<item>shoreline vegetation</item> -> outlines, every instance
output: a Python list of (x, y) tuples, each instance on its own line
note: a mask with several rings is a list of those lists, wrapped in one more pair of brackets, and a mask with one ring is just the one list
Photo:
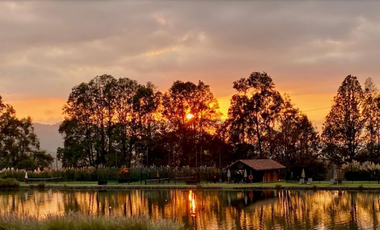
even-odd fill
[(157, 230), (161, 229), (172, 230), (182, 229), (180, 224), (170, 220), (163, 220), (153, 221), (146, 217), (132, 217), (110, 216), (95, 216), (72, 212), (66, 215), (48, 215), (44, 218), (40, 218), (28, 216), (18, 216), (15, 214), (0, 215), (0, 230), (6, 229), (23, 230), (48, 230), (52, 229), (57, 230), (72, 230), (95, 229), (110, 229), (127, 230), (131, 229), (136, 230)]
[(282, 181), (278, 182), (261, 183), (243, 184), (219, 183), (203, 183), (195, 185), (186, 185), (185, 183), (155, 184), (146, 185), (138, 183), (122, 184), (118, 184), (115, 182), (110, 182), (106, 185), (99, 185), (93, 182), (51, 182), (43, 183), (43, 187), (40, 183), (28, 183), (20, 182), (20, 188), (25, 189), (29, 188), (67, 190), (117, 190), (140, 189), (194, 189), (217, 190), (249, 190), (247, 189), (258, 190), (274, 189), (281, 190), (371, 190), (380, 191), (380, 184), (376, 181), (344, 181), (340, 184), (331, 185), (329, 181), (317, 181), (310, 184), (300, 184), (296, 182), (289, 182)]

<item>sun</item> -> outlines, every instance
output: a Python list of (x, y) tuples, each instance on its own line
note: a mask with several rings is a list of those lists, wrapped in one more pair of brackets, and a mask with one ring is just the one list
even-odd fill
[(193, 118), (194, 116), (194, 115), (190, 113), (186, 115), (187, 119), (189, 119), (189, 120)]

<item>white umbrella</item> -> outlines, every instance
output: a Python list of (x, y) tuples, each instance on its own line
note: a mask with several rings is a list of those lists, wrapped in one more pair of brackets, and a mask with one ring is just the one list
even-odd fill
[(244, 178), (248, 177), (247, 176), (247, 172), (245, 168), (244, 173)]

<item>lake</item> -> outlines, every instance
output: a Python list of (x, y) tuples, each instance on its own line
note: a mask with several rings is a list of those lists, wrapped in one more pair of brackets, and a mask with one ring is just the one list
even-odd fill
[(186, 229), (318, 229), (380, 229), (379, 219), (380, 215), (380, 192), (338, 191), (277, 191), (273, 190), (253, 191), (183, 190), (121, 190), (97, 191), (89, 190), (83, 191), (39, 190), (20, 190), (18, 191), (0, 191), (0, 214), (13, 213), (20, 215), (29, 215), (44, 218), (49, 214), (60, 215), (70, 212), (79, 212), (94, 215), (112, 215), (127, 216), (146, 215), (155, 220), (162, 218), (172, 219), (184, 225)]

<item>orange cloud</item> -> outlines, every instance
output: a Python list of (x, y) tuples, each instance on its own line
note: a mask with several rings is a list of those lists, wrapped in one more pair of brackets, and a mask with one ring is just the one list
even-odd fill
[(25, 99), (9, 100), (3, 100), (8, 104), (12, 105), (15, 108), (17, 117), (22, 118), (30, 116), (35, 123), (54, 124), (63, 121), (62, 108), (66, 101), (66, 99), (62, 98), (23, 98)]

